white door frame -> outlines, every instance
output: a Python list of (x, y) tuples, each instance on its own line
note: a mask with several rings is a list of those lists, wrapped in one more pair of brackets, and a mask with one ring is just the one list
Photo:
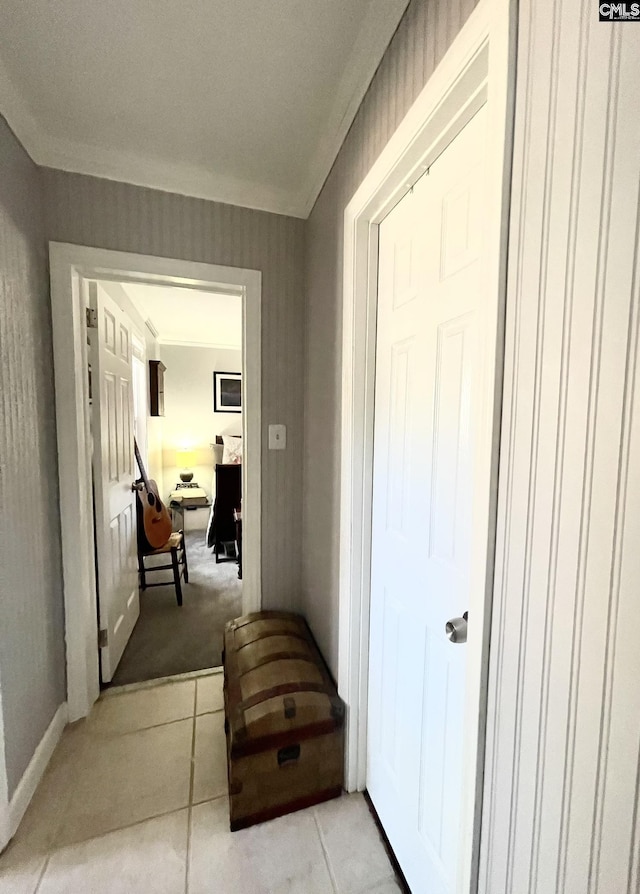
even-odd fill
[(95, 279), (197, 288), (210, 291), (236, 290), (243, 303), (243, 377), (245, 401), (251, 412), (243, 414), (243, 536), (246, 558), (243, 562), (243, 612), (254, 611), (261, 607), (261, 271), (105, 250), (97, 248), (51, 242), (50, 247), (51, 295), (55, 385), (66, 640), (67, 696), (70, 722), (87, 715), (99, 694), (96, 585), (94, 561), (94, 526), (92, 500), (90, 415), (88, 399), (86, 322), (82, 280)]
[(488, 266), (489, 294), (494, 295), (497, 318), (487, 328), (494, 341), (487, 353), (497, 358), (496, 368), (486, 371), (495, 381), (493, 407), (488, 408), (493, 427), (485, 439), (490, 451), (478, 459), (492, 468), (486, 511), (487, 549), (473, 559), (474, 577), (485, 594), (486, 617), (472, 619), (480, 633), (468, 647), (468, 665), (477, 670), (476, 690), (467, 697), (481, 707), (476, 742), (469, 743), (468, 754), (476, 752), (476, 800), (470, 829), (465, 830), (461, 891), (469, 891), (477, 868), (490, 617), (498, 453), (506, 251), (515, 47), (515, 14), (513, 0), (481, 0), (344, 211), (344, 243), (342, 393), (338, 689), (347, 705), (346, 748), (346, 790), (364, 790), (366, 781), (373, 441), (377, 284), (378, 224), (489, 97), (487, 151), (491, 205), (487, 208)]

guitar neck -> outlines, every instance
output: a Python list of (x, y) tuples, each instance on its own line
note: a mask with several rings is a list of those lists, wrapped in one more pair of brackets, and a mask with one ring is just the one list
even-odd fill
[(145, 485), (145, 487), (149, 492), (150, 488), (149, 479), (148, 479), (137, 443), (136, 439), (134, 437), (134, 450), (136, 459), (139, 469), (140, 473)]

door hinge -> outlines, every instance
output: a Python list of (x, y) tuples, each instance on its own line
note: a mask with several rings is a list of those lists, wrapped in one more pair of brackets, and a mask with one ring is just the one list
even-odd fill
[(87, 329), (97, 328), (98, 325), (97, 310), (93, 308), (87, 307), (86, 310), (86, 325)]
[(98, 646), (101, 648), (108, 646), (108, 629), (100, 629), (98, 633)]

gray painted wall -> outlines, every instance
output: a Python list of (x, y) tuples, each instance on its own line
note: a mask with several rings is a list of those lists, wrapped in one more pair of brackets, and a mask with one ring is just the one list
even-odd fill
[[(262, 473), (263, 525), (262, 531), (263, 599), (265, 607), (289, 608), (297, 606), (301, 583), (301, 506), (302, 478), (304, 309), (303, 278), (305, 221), (51, 169), (42, 169), (48, 239), (109, 249), (255, 269), (262, 271), (262, 409), (263, 431)], [(286, 451), (267, 451), (265, 434), (268, 423), (285, 423), (288, 433)]]
[[(242, 350), (238, 349), (161, 344), (160, 357), (167, 368), (164, 377), (165, 415), (162, 420), (164, 492), (165, 500), (175, 488), (180, 470), (176, 465), (176, 450), (179, 446), (187, 444), (194, 449), (195, 455), (192, 469), (195, 479), (212, 499), (214, 495), (213, 484), (215, 459), (211, 444), (217, 435), (242, 435), (242, 413), (214, 412), (213, 391), (213, 371), (242, 372)], [(203, 525), (208, 517), (204, 514)]]
[(307, 246), (307, 302), (305, 388), (304, 504), (303, 515), (303, 607), (333, 673), (337, 675), (338, 651), (338, 543), (340, 451), (342, 299), (342, 254), (344, 209), (474, 7), (475, 0), (412, 0), (369, 88), (348, 135), (308, 221)]
[(65, 698), (64, 629), (58, 500), (58, 487), (47, 254), (39, 171), (0, 117), (0, 338), (0, 509), (0, 668), (9, 795), (12, 795), (54, 713)]
[(3, 413), (0, 428), (0, 664), (9, 796), (13, 793), (57, 707), (65, 700), (64, 622), (61, 566), (47, 244), (51, 240), (262, 270), (263, 281), (262, 408), (264, 427), (270, 422), (284, 423), (288, 429), (288, 450), (268, 453), (263, 439), (262, 472), (263, 514), (263, 593), (265, 607), (296, 607), (300, 589), (304, 314), (303, 279), (305, 221), (36, 167), (4, 122), (0, 119), (0, 380)]

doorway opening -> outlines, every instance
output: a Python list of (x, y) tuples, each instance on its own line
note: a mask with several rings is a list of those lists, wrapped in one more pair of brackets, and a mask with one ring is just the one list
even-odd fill
[[(220, 663), (224, 621), (260, 607), (261, 528), (260, 472), (260, 307), (261, 279), (260, 272), (51, 243), (50, 249), (63, 561), (66, 616), (68, 700), (71, 721), (87, 715), (103, 683), (124, 684), (207, 670)], [(140, 516), (140, 493), (153, 492), (169, 538), (156, 554), (146, 515)], [(137, 530), (144, 531), (146, 548), (139, 549)], [(134, 460), (134, 435), (141, 462)], [(175, 575), (174, 545), (179, 575)]]
[[(88, 296), (97, 311), (93, 328), (89, 328), (89, 362), (93, 370), (92, 423), (94, 501), (97, 508), (105, 505), (103, 490), (113, 486), (102, 474), (101, 458), (109, 448), (110, 430), (121, 414), (125, 433), (130, 432), (129, 412), (139, 457), (134, 470), (139, 489), (136, 493), (136, 544), (122, 540), (131, 534), (126, 521), (118, 527), (110, 516), (95, 518), (101, 685), (122, 686), (220, 667), (225, 622), (242, 614), (242, 455), (243, 414), (252, 412), (242, 398), (242, 295), (236, 291), (203, 291), (163, 285), (98, 280), (89, 283)], [(116, 306), (111, 315), (132, 335), (123, 342), (131, 348), (130, 400), (116, 401), (111, 415), (101, 406), (111, 395), (109, 364), (101, 362), (101, 340), (108, 336), (103, 324), (112, 301)], [(170, 518), (172, 534), (157, 553), (145, 539), (145, 473)], [(137, 566), (137, 593), (131, 589), (132, 576), (123, 568), (122, 555)], [(127, 392), (127, 373), (119, 377), (120, 387)], [(121, 594), (111, 591), (121, 575)], [(129, 472), (131, 459), (127, 455), (124, 465)], [(114, 556), (113, 537), (120, 539)], [(175, 556), (168, 546), (175, 542)]]

